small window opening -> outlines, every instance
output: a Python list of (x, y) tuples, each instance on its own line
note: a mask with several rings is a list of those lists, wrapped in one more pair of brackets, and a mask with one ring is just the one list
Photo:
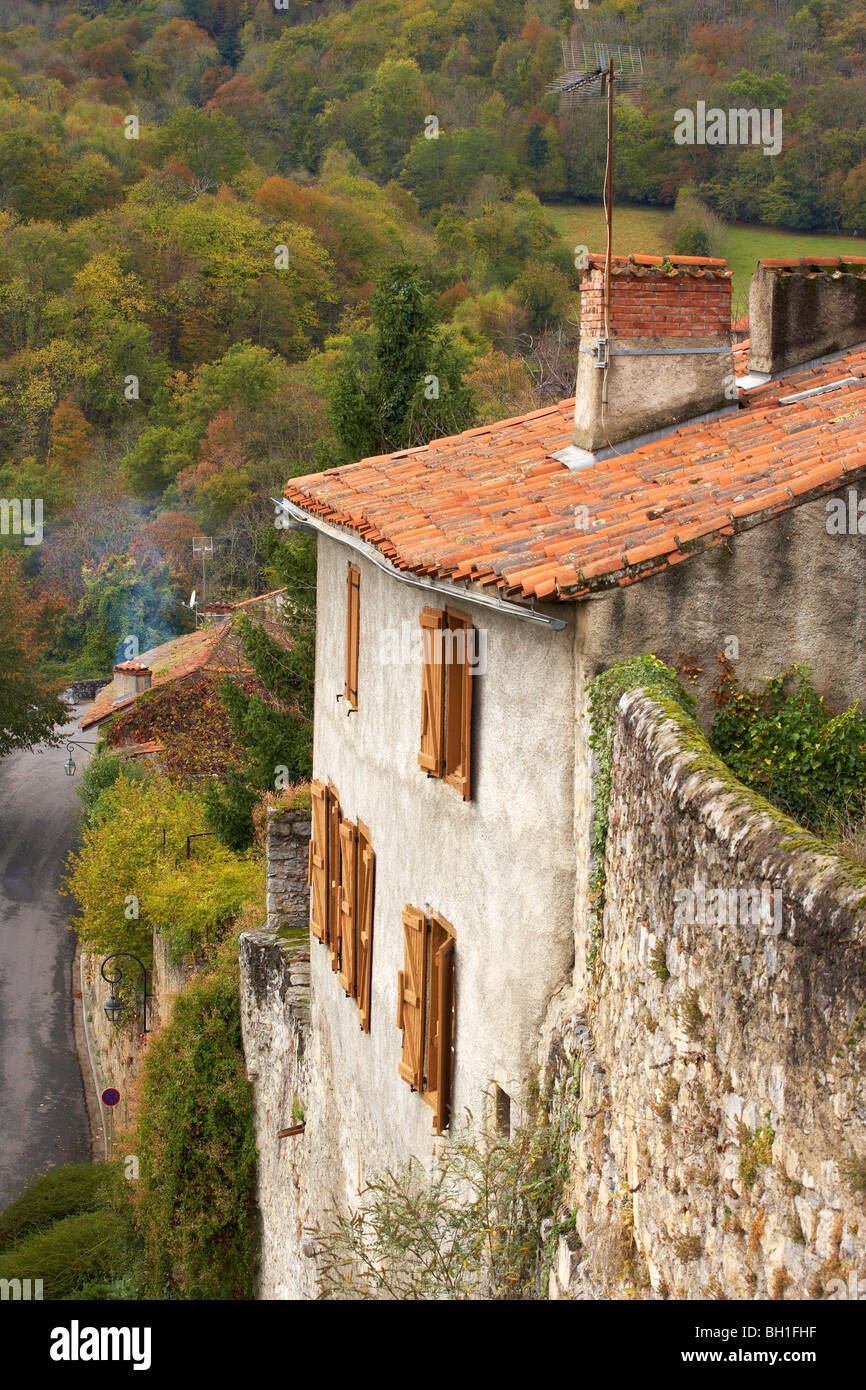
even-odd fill
[(495, 1122), (498, 1133), (506, 1138), (511, 1138), (511, 1100), (509, 1096), (498, 1084), (495, 1088), (494, 1100), (495, 1106)]

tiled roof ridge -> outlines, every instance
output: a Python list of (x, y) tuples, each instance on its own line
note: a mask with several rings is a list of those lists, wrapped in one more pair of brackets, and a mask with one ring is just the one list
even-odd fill
[(767, 269), (811, 271), (815, 273), (827, 273), (832, 270), (843, 274), (846, 266), (862, 268), (857, 273), (866, 273), (866, 257), (847, 256), (827, 257), (808, 256), (806, 257), (776, 258), (759, 258), (758, 265)]
[[(629, 255), (611, 255), (611, 277), (627, 274), (639, 278), (657, 275), (672, 277), (683, 274), (691, 278), (730, 279), (734, 275), (724, 258), (682, 256), (676, 255), (654, 256), (631, 254)], [(606, 263), (606, 256), (601, 253), (588, 253), (588, 265), (594, 269), (602, 269)]]

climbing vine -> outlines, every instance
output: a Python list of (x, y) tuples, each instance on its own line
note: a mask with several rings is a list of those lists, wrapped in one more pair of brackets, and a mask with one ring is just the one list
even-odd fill
[(676, 701), (690, 716), (695, 712), (696, 702), (687, 692), (674, 671), (651, 654), (622, 659), (587, 684), (591, 726), (590, 743), (595, 755), (595, 798), (591, 839), (590, 906), (591, 918), (587, 968), (591, 969), (597, 960), (602, 935), (605, 889), (605, 858), (609, 821), (612, 759), (616, 712), (620, 699), (626, 691), (640, 687), (653, 697)]

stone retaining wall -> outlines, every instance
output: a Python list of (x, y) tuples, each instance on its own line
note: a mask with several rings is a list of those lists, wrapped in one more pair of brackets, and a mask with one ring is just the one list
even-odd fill
[(306, 1228), (310, 1218), (310, 1192), (315, 1190), (315, 1177), (305, 1159), (308, 1152), (307, 1121), (310, 1087), (305, 1061), (310, 1034), (310, 962), (308, 856), (311, 827), (308, 814), (270, 810), (268, 818), (267, 929), (242, 933), (239, 939), (241, 1024), (247, 1073), (254, 1087), (254, 1118), (258, 1158), (257, 1195), (263, 1228), (258, 1293), (261, 1300), (315, 1298), (314, 1262)]
[[(614, 748), (602, 964), (583, 1011), (565, 1017), (550, 1041), (549, 1061), (560, 1101), (579, 1093), (580, 1129), (571, 1136), (569, 1200), (576, 1215), (576, 1236), (562, 1237), (551, 1283), (554, 1297), (849, 1298), (853, 1288), (866, 1293), (866, 1209), (862, 1173), (866, 1150), (866, 910), (866, 874), (828, 852), (745, 790), (709, 754), (696, 752), (695, 725), (636, 691), (621, 700)], [(859, 1188), (847, 1165), (860, 1158)]]

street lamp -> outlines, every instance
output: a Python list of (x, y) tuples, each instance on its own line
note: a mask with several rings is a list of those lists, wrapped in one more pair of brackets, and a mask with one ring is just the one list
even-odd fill
[(107, 976), (105, 968), (110, 962), (120, 957), (132, 959), (141, 968), (143, 987), (143, 1033), (148, 1033), (147, 1020), (147, 1004), (148, 998), (146, 968), (138, 957), (129, 952), (117, 952), (104, 959), (100, 967), (100, 973), (102, 977), (111, 987), (109, 997), (104, 1007), (107, 1018), (112, 1025), (116, 1025), (119, 1021), (123, 1008), (122, 1002), (115, 993), (114, 986), (122, 980), (123, 973), (119, 966), (114, 973)]
[(71, 740), (66, 743), (68, 757), (64, 766), (64, 770), (67, 776), (72, 777), (75, 775), (77, 766), (73, 756), (73, 747), (88, 750), (95, 748), (97, 744), (86, 744)]

